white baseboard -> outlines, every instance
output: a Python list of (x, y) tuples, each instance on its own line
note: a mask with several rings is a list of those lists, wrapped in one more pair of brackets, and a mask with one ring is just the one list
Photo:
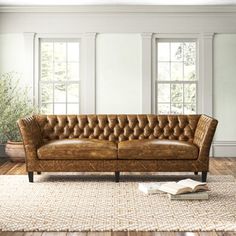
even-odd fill
[(5, 150), (5, 145), (4, 144), (0, 144), (0, 159), (2, 157), (6, 157)]
[(215, 157), (236, 157), (236, 141), (214, 141), (212, 145), (212, 155)]

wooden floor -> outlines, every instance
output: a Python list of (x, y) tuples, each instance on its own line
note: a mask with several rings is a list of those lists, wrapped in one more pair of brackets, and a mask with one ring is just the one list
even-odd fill
[[(0, 236), (236, 236), (236, 232), (0, 232)], [(211, 158), (210, 163), (210, 174), (219, 175), (232, 175), (236, 178), (236, 158)], [(9, 175), (22, 174), (26, 174), (25, 168), (25, 164), (21, 163), (16, 164), (0, 158), (0, 176), (5, 174)]]

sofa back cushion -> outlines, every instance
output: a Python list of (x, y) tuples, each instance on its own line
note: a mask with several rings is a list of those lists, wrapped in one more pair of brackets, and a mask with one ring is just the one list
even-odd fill
[(193, 143), (194, 134), (200, 115), (37, 115), (35, 118), (41, 130), (43, 138), (45, 142), (58, 139), (83, 138), (102, 139), (116, 142), (121, 141), (137, 139), (165, 139), (187, 141)]

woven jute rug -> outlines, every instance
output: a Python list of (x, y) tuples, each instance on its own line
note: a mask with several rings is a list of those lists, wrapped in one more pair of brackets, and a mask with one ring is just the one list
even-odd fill
[(5, 231), (115, 231), (210, 231), (214, 230), (221, 231), (236, 231), (236, 183), (233, 176), (209, 176), (208, 181), (211, 190), (209, 194), (209, 200), (199, 201), (170, 201), (166, 194), (145, 195), (138, 190), (138, 182), (151, 181), (177, 180), (181, 177), (169, 177), (165, 176), (147, 177), (139, 177), (121, 176), (121, 183), (115, 183), (113, 175), (99, 176), (93, 175), (89, 176), (67, 175), (45, 175), (35, 176), (35, 183), (28, 183), (27, 176), (0, 176), (0, 230)]

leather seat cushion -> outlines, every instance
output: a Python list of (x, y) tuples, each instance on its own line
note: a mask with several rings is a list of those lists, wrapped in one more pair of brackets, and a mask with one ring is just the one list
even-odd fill
[(113, 142), (105, 140), (89, 139), (64, 139), (62, 140), (51, 141), (41, 147), (37, 150), (38, 158), (46, 160), (70, 160), (77, 159), (86, 160), (109, 159), (117, 159), (117, 144)]
[(187, 142), (174, 140), (162, 140), (154, 139), (150, 140), (146, 139), (147, 140), (133, 140), (120, 142), (118, 145), (118, 159), (127, 159), (158, 160), (162, 160), (171, 159), (175, 160), (179, 159), (181, 160), (194, 159), (198, 159), (198, 148), (193, 144)]

